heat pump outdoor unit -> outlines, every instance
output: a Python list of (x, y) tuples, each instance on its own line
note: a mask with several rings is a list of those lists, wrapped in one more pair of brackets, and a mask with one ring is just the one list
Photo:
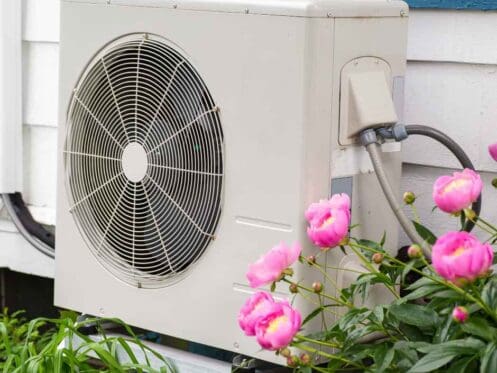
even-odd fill
[[(402, 97), (407, 27), (407, 5), (401, 1), (365, 0), (177, 0), (61, 0), (60, 106), (55, 304), (97, 316), (118, 317), (135, 326), (268, 360), (277, 359), (272, 353), (262, 352), (253, 339), (244, 337), (236, 322), (238, 310), (252, 291), (245, 277), (247, 266), (279, 241), (302, 242), (307, 253), (317, 250), (307, 241), (304, 211), (308, 204), (337, 192), (351, 193), (356, 236), (378, 240), (386, 230), (390, 249), (397, 249), (397, 223), (383, 196), (365, 151), (357, 144), (356, 135), (364, 126), (396, 122)], [(385, 143), (383, 157), (393, 186), (400, 185), (400, 145)], [(335, 266), (354, 265), (340, 250), (332, 250), (322, 257)], [(349, 281), (341, 270), (328, 272), (342, 285)], [(286, 286), (276, 288), (276, 297), (290, 297)], [(306, 272), (296, 272), (295, 277), (310, 280)], [(304, 315), (311, 307), (296, 303)]]

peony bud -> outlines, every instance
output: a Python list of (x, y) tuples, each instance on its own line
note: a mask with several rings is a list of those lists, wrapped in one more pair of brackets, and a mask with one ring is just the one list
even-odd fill
[(314, 282), (312, 285), (312, 287), (315, 293), (319, 293), (323, 290), (323, 286), (321, 282)]
[(455, 214), (468, 207), (479, 198), (483, 185), (480, 175), (470, 169), (465, 169), (461, 172), (456, 172), (451, 176), (446, 175), (438, 178), (434, 184), (433, 189), (433, 198), (438, 208), (443, 211), (448, 213)]
[(372, 261), (376, 264), (381, 264), (384, 258), (384, 254), (377, 252), (378, 253), (374, 253), (372, 257)]
[(311, 362), (311, 357), (306, 353), (302, 353), (300, 356), (300, 360), (303, 365), (309, 365)]
[(456, 306), (458, 307), (455, 307), (452, 313), (452, 318), (458, 323), (462, 323), (466, 322), (469, 316), (469, 312), (468, 311), (465, 307), (461, 306)]
[(403, 194), (403, 200), (406, 205), (410, 205), (414, 203), (416, 199), (415, 193), (408, 191)]
[(328, 250), (341, 244), (341, 241), (347, 236), (350, 223), (350, 198), (345, 194), (336, 194), (329, 200), (322, 200), (318, 203), (311, 204), (305, 213), (305, 217), (309, 224), (307, 231), (308, 236), (313, 243), (318, 246), (324, 251)]
[(298, 291), (298, 285), (294, 283), (291, 283), (289, 286), (289, 291), (294, 294), (298, 293), (299, 289)]
[(287, 358), (291, 356), (291, 350), (287, 347), (284, 348), (279, 351), (280, 355)]
[(488, 146), (488, 150), (491, 157), (496, 161), (497, 161), (497, 143), (495, 143)]
[(297, 367), (299, 363), (299, 360), (297, 356), (293, 355), (287, 358), (287, 364), (288, 366), (294, 368), (292, 367)]
[(408, 249), (407, 253), (409, 257), (409, 258), (413, 259), (420, 258), (423, 256), (422, 250), (420, 246), (416, 244), (412, 244)]
[(476, 237), (469, 233), (465, 232), (449, 232), (444, 235), (439, 237), (432, 249), (432, 263), (435, 270), (440, 276), (453, 283), (459, 286), (463, 286), (468, 283), (472, 282), (477, 278), (485, 274), (492, 265), (493, 257), (493, 251), (491, 245), (487, 243), (481, 243)]

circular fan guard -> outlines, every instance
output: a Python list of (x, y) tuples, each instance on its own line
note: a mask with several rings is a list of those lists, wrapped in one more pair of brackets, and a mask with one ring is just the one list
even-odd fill
[(213, 238), (221, 210), (223, 175), (223, 136), (217, 108), (206, 86), (194, 68), (177, 50), (160, 37), (146, 35), (130, 35), (116, 41), (104, 50), (91, 62), (74, 91), (69, 110), (64, 154), (66, 181), (70, 210), (81, 233), (97, 260), (115, 276), (132, 285), (147, 288), (161, 287), (177, 279), (200, 258)]

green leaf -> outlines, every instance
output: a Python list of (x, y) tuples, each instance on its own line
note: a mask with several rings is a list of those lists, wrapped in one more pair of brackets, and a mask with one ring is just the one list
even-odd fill
[(464, 338), (466, 339), (454, 340), (436, 345), (425, 346), (417, 349), (418, 351), (428, 353), (412, 367), (409, 371), (409, 373), (429, 372), (439, 368), (447, 364), (455, 358), (464, 355), (473, 355), (478, 354), (480, 350), (484, 348), (485, 344), (481, 341), (473, 338)]
[(457, 354), (452, 353), (444, 354), (429, 354), (425, 356), (416, 363), (407, 373), (415, 373), (430, 372), (445, 365), (450, 362), (453, 358), (457, 356)]
[(443, 343), (449, 340), (451, 338), (449, 338), (452, 333), (451, 332), (454, 328), (453, 326), (452, 317), (450, 316), (445, 318), (447, 319), (438, 327), (434, 337), (433, 342), (438, 344)]
[(438, 324), (439, 320), (438, 316), (435, 311), (424, 306), (412, 304), (402, 304), (398, 305), (392, 305), (390, 308), (390, 312), (400, 321), (407, 324), (417, 326), (423, 328), (427, 328), (435, 326)]
[(428, 285), (417, 289), (405, 296), (399, 299), (397, 303), (401, 304), (406, 302), (412, 300), (418, 299), (424, 297), (433, 293), (440, 289), (439, 285), (433, 284), (435, 285)]
[(481, 361), (480, 369), (480, 373), (495, 373), (497, 365), (497, 347), (495, 343), (495, 342), (488, 345), (483, 354)]
[(77, 322), (76, 321), (79, 315), (78, 313), (70, 310), (60, 310), (59, 312), (61, 320), (62, 319), (69, 319), (73, 322)]
[(487, 282), (483, 288), (481, 295), (483, 302), (487, 304), (491, 309), (496, 310), (497, 308), (497, 280), (496, 278), (492, 278), (491, 280)]
[(412, 260), (404, 266), (401, 276), (401, 281), (404, 282), (407, 275), (412, 270), (416, 263), (416, 261)]
[(398, 341), (394, 344), (394, 348), (396, 351), (397, 355), (403, 356), (404, 358), (408, 360), (410, 364), (408, 364), (409, 368), (419, 360), (418, 355), (412, 343), (412, 342), (402, 341)]
[(428, 285), (437, 285), (441, 287), (442, 288), (443, 286), (426, 277), (423, 277), (416, 281), (408, 287), (405, 289), (410, 290), (414, 290), (421, 287)]
[(476, 370), (470, 369), (468, 369), (468, 366), (475, 360), (475, 356), (469, 356), (458, 360), (452, 363), (449, 368), (450, 373), (464, 373), (473, 372)]
[(329, 304), (331, 305), (326, 305), (320, 306), (315, 309), (310, 313), (306, 316), (302, 323), (302, 327), (304, 325), (322, 312), (326, 308), (333, 307), (337, 307), (337, 305), (335, 304)]
[(373, 313), (377, 320), (379, 324), (383, 323), (384, 317), (384, 309), (382, 305), (378, 305), (373, 309)]
[(388, 368), (389, 368), (392, 362), (395, 355), (395, 349), (390, 346), (391, 345), (383, 344), (376, 352), (374, 356), (374, 359), (378, 368), (374, 371), (377, 373), (381, 373), (383, 372)]
[(435, 235), (427, 228), (419, 223), (415, 221), (412, 221), (417, 232), (426, 242), (432, 245), (435, 244), (435, 243), (437, 239)]
[(471, 317), (468, 321), (461, 325), (461, 329), (467, 333), (476, 336), (480, 337), (488, 341), (494, 341), (497, 336), (497, 328), (491, 327), (489, 323), (484, 319), (480, 317)]
[(384, 231), (382, 237), (380, 241), (380, 246), (382, 246), (383, 247), (385, 243), (386, 239), (386, 231)]
[(472, 338), (470, 337), (468, 338), (453, 340), (446, 342), (438, 344), (434, 344), (422, 347), (417, 348), (417, 350), (423, 353), (448, 352), (454, 352), (458, 354), (464, 355), (468, 355), (477, 353), (485, 347), (485, 343), (478, 339)]

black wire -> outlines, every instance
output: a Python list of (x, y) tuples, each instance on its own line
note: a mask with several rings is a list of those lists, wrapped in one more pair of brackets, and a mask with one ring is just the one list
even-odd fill
[(49, 231), (39, 223), (35, 221), (28, 209), (22, 197), (22, 193), (10, 193), (12, 194), (4, 195), (4, 199), (7, 195), (11, 202), (14, 207), (16, 215), (21, 223), (28, 233), (39, 240), (47, 245), (54, 250), (55, 244), (55, 238), (53, 233)]
[[(461, 146), (444, 133), (432, 127), (421, 125), (407, 125), (405, 127), (408, 135), (418, 135), (430, 137), (443, 145), (451, 151), (458, 160), (464, 169), (465, 168), (475, 170), (474, 166), (470, 159), (461, 147)], [(482, 202), (482, 197), (481, 193), (477, 200), (472, 205), (472, 209), (478, 217), (480, 214)], [(468, 220), (464, 227), (465, 232), (469, 232), (474, 228), (475, 224), (474, 222)]]

